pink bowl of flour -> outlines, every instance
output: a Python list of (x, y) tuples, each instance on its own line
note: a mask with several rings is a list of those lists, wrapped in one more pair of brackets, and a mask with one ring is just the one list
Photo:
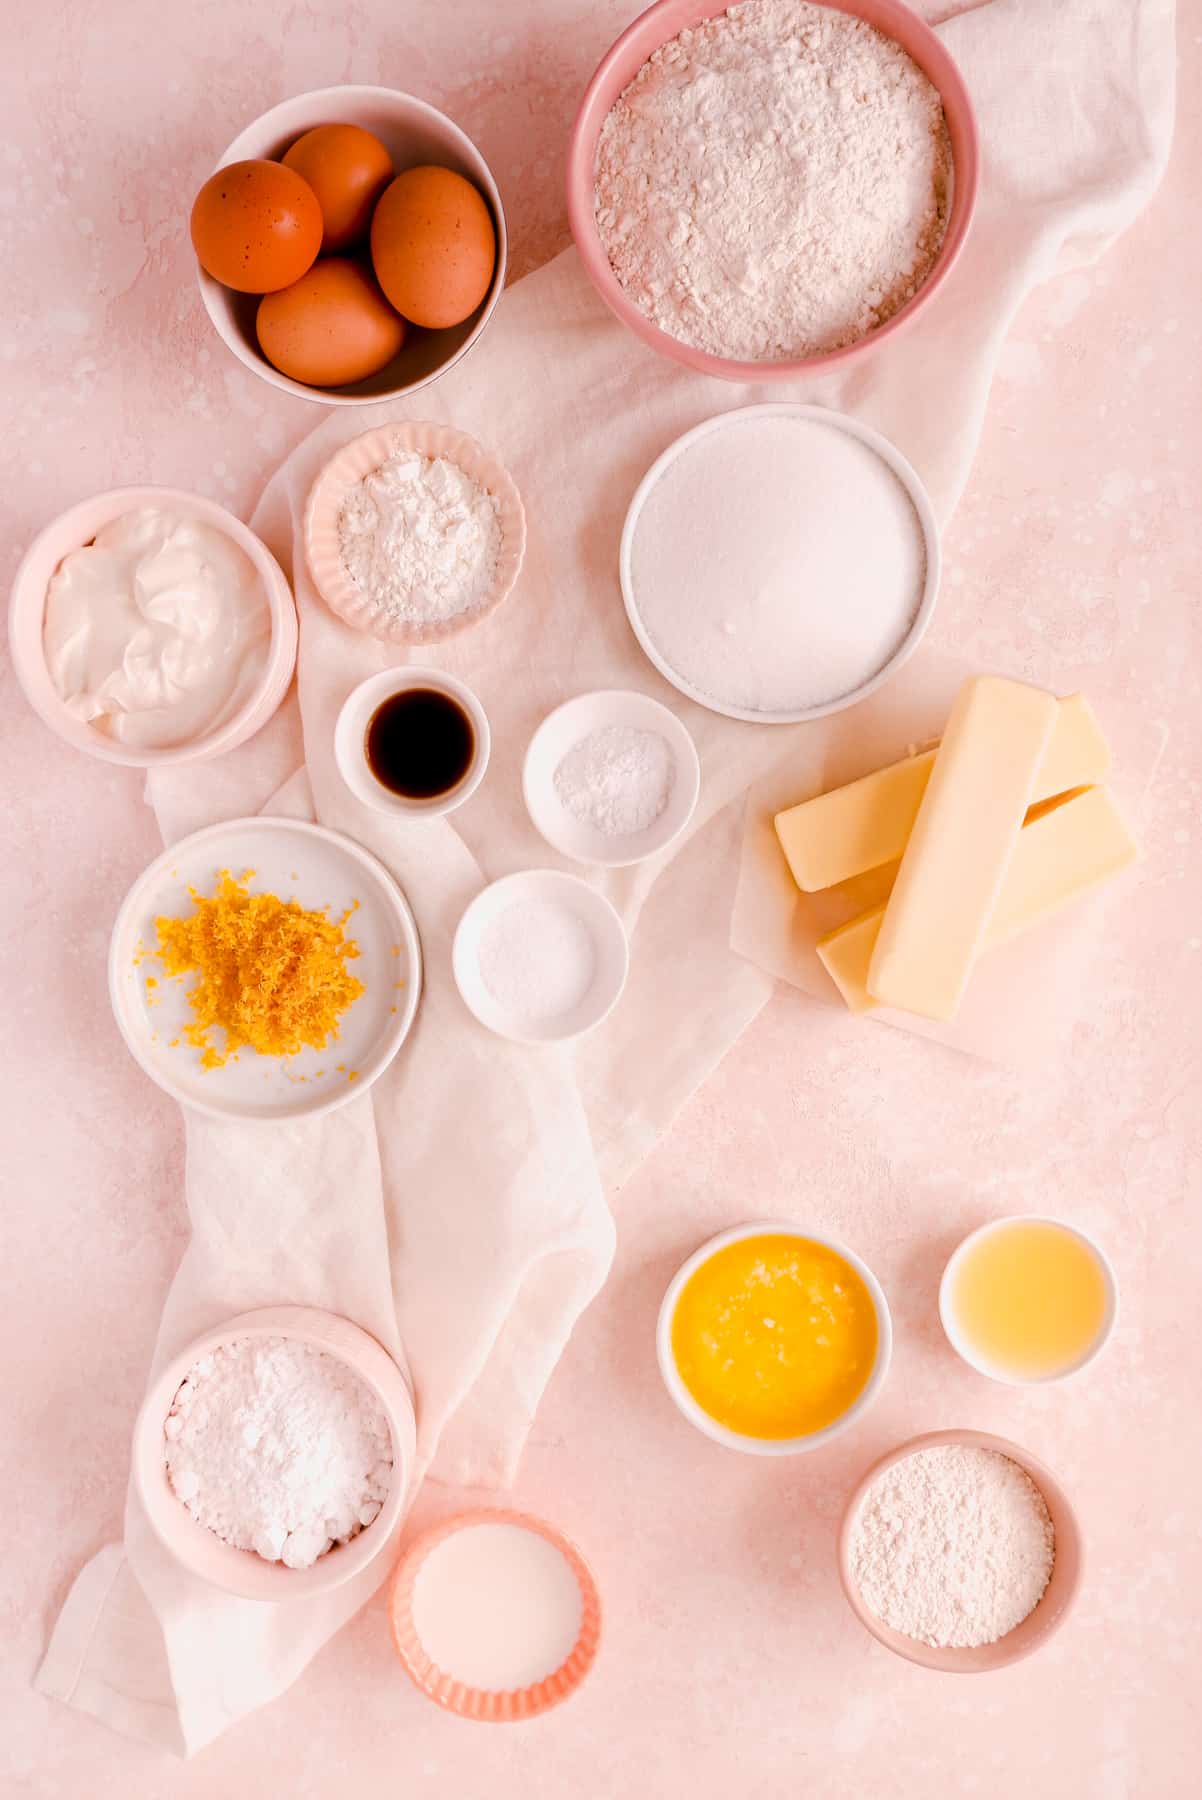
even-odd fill
[[(910, 1439), (877, 1460), (864, 1474), (849, 1498), (840, 1527), (838, 1542), (839, 1575), (847, 1601), (865, 1629), (888, 1649), (919, 1666), (951, 1673), (986, 1673), (1005, 1667), (1041, 1648), (1066, 1619), (1078, 1596), (1083, 1572), (1083, 1546), (1080, 1526), (1070, 1499), (1050, 1469), (1024, 1449), (1003, 1438), (974, 1430), (955, 1429), (930, 1432)], [(893, 1628), (876, 1615), (865, 1600), (854, 1571), (853, 1541), (860, 1515), (875, 1484), (897, 1465), (923, 1451), (956, 1447), (993, 1453), (1018, 1465), (1042, 1495), (1054, 1534), (1054, 1552), (1050, 1576), (1040, 1598), (1026, 1617), (995, 1641), (969, 1648), (934, 1646)]]
[[(150, 1526), (166, 1548), (184, 1568), (208, 1584), (244, 1599), (275, 1602), (327, 1592), (354, 1578), (396, 1544), (415, 1454), (415, 1414), (407, 1380), (395, 1360), (375, 1338), (347, 1318), (305, 1306), (277, 1306), (242, 1314), (203, 1334), (168, 1364), (152, 1382), (135, 1426), (132, 1454), (133, 1481)], [(373, 1396), (388, 1423), (392, 1442), (392, 1479), (377, 1516), (353, 1537), (322, 1554), (307, 1567), (290, 1567), (228, 1543), (194, 1518), (172, 1487), (166, 1459), (165, 1423), (183, 1381), (202, 1360), (235, 1341), (290, 1338), (343, 1364)]]
[(583, 97), (569, 144), (566, 185), (570, 226), (585, 270), (607, 305), (632, 332), (661, 354), (719, 378), (748, 383), (776, 383), (851, 363), (897, 333), (930, 303), (957, 261), (970, 227), (979, 183), (979, 141), (972, 103), (959, 70), (938, 36), (903, 0), (847, 0), (829, 9), (861, 19), (899, 46), (928, 78), (942, 101), (955, 174), (943, 242), (920, 288), (885, 321), (855, 342), (821, 353), (766, 360), (748, 360), (718, 355), (682, 341), (654, 323), (629, 296), (614, 272), (598, 226), (595, 208), (595, 184), (598, 146), (603, 126), (616, 101), (652, 55), (683, 32), (730, 10), (729, 0), (659, 0), (630, 25), (602, 59)]

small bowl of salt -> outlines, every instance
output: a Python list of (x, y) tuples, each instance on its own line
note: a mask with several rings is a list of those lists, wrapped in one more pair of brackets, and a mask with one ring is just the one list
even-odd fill
[(453, 975), (465, 1004), (480, 1023), (503, 1038), (529, 1046), (567, 1042), (595, 1028), (609, 1015), (623, 992), (629, 965), (628, 941), (620, 917), (608, 900), (581, 878), (560, 870), (526, 870), (491, 883), (468, 905), (455, 934), (452, 953)]
[(692, 737), (678, 718), (658, 701), (636, 691), (610, 690), (584, 694), (562, 704), (543, 721), (531, 739), (523, 769), (523, 794), (533, 824), (551, 847), (577, 862), (614, 868), (632, 865), (665, 850), (684, 832), (694, 812), (700, 791), (700, 763)]

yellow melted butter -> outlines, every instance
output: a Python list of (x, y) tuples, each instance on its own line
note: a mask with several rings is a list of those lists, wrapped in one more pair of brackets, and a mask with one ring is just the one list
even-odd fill
[(765, 1233), (736, 1241), (718, 1250), (697, 1269), (682, 1288), (672, 1318), (671, 1347), (680, 1377), (697, 1404), (720, 1424), (743, 1435), (765, 1439), (783, 1439), (817, 1432), (841, 1417), (860, 1395), (872, 1372), (879, 1338), (872, 1297), (858, 1274), (836, 1251), (812, 1240), (782, 1233)]

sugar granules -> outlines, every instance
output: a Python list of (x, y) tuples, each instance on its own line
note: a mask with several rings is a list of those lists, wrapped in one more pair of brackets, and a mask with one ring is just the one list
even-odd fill
[(648, 637), (670, 669), (706, 697), (747, 711), (787, 714), (837, 700), (876, 675), (900, 648), (922, 603), (927, 555), (919, 514), (897, 475), (870, 445), (820, 418), (780, 416), (755, 408), (697, 437), (668, 462), (646, 495), (634, 525), (629, 558), (633, 601)]
[(1030, 1614), (1047, 1588), (1054, 1560), (1054, 1531), (1044, 1497), (1026, 1472), (1011, 1459), (993, 1451), (953, 1444), (919, 1451), (890, 1466), (872, 1485), (859, 1512), (850, 1546), (852, 1576), (870, 1610), (886, 1625), (933, 1648), (977, 1647), (998, 1641)]
[(946, 230), (953, 162), (939, 92), (900, 46), (856, 17), (796, 0), (748, 0), (674, 38), (655, 52), (619, 98), (601, 127), (596, 166), (595, 210), (599, 234), (617, 279), (640, 310), (672, 337), (716, 355), (751, 360), (779, 360), (851, 344), (893, 315), (922, 284), (938, 255)]
[(349, 490), (339, 513), (339, 540), (342, 563), (360, 591), (388, 623), (416, 626), (444, 623), (483, 604), (494, 584), (503, 540), (497, 499), (452, 461), (400, 450)]
[(314, 1346), (293, 1338), (234, 1339), (199, 1360), (177, 1391), (164, 1425), (166, 1461), (171, 1488), (195, 1519), (227, 1543), (294, 1568), (307, 1568), (335, 1544), (347, 1542), (376, 1518), (393, 1480), (391, 1429), (377, 1399), (350, 1367)]
[(659, 732), (609, 725), (590, 733), (569, 750), (556, 767), (553, 783), (557, 797), (573, 818), (608, 837), (638, 835), (646, 830), (665, 812), (675, 780), (675, 764), (669, 744)]
[(570, 1013), (582, 1001), (592, 985), (596, 969), (596, 953), (592, 934), (581, 918), (568, 907), (547, 899), (511, 902), (484, 928), (478, 952), (481, 977), (492, 998), (521, 1024), (541, 1025)]

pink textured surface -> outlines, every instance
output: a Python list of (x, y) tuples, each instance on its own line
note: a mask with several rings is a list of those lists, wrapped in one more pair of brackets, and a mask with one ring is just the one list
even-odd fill
[[(382, 1597), (349, 1626), (290, 1693), (186, 1766), (113, 1734), (28, 1689), (52, 1618), (82, 1560), (119, 1530), (128, 1444), (165, 1286), (185, 1238), (178, 1115), (124, 1054), (107, 1007), (103, 950), (120, 895), (159, 845), (135, 775), (85, 761), (54, 740), (26, 710), (4, 668), (5, 990), (2, 1035), (8, 1292), (0, 1329), (10, 1420), (1, 1451), (10, 1525), (2, 1792), (112, 1800), (379, 1791), (471, 1797), (776, 1796), (787, 1783), (821, 1800), (864, 1794), (1170, 1800), (1192, 1788), (1200, 1622), (1198, 1245), (1199, 757), (1198, 490), (1202, 389), (1195, 350), (1201, 271), (1202, 114), (1186, 103), (1167, 183), (1141, 222), (1100, 268), (1064, 278), (1028, 303), (1007, 346), (972, 484), (947, 538), (948, 574), (931, 644), (961, 647), (1126, 710), (1142, 702), (1161, 752), (1139, 819), (1148, 862), (1108, 936), (1065, 1063), (1032, 1079), (958, 1058), (900, 1033), (868, 1030), (790, 994), (776, 1000), (617, 1203), (621, 1249), (611, 1282), (580, 1328), (540, 1414), (514, 1502), (559, 1523), (589, 1556), (602, 1590), (607, 1632), (596, 1672), (570, 1704), (542, 1721), (487, 1734), (428, 1705), (394, 1664)], [(246, 513), (271, 466), (323, 415), (251, 378), (215, 342), (197, 298), (182, 220), (192, 191), (238, 126), (283, 94), (337, 80), (393, 81), (444, 105), (482, 144), (506, 196), (517, 276), (562, 247), (561, 155), (576, 100), (600, 53), (637, 9), (632, 0), (527, 0), (395, 7), (137, 0), (102, 8), (52, 0), (5, 16), (5, 134), (0, 150), (0, 347), (6, 396), (3, 575), (43, 519), (88, 491), (149, 478), (199, 489)], [(984, 1680), (950, 1685), (873, 1645), (842, 1603), (833, 1540), (845, 1493), (869, 1460), (906, 1433), (960, 1423), (1010, 1435), (1050, 1463), (1075, 1498), (1088, 1539), (1087, 1581), (1074, 1617), (1040, 1657)], [(700, 1238), (748, 1214), (809, 1212), (867, 1257), (889, 1291), (899, 1333), (891, 1382), (864, 1424), (821, 1455), (785, 1465), (723, 1454), (676, 1415), (654, 1369), (654, 1316), (669, 1274)], [(991, 1386), (959, 1362), (941, 1338), (935, 1305), (941, 1262), (965, 1230), (996, 1212), (1037, 1209), (1077, 1218), (1111, 1251), (1123, 1290), (1123, 1320), (1106, 1357), (1077, 1384), (1027, 1393)], [(1197, 98), (1202, 39), (1182, 8), (1183, 93)], [(463, 1496), (430, 1494), (419, 1517), (449, 1513)]]

